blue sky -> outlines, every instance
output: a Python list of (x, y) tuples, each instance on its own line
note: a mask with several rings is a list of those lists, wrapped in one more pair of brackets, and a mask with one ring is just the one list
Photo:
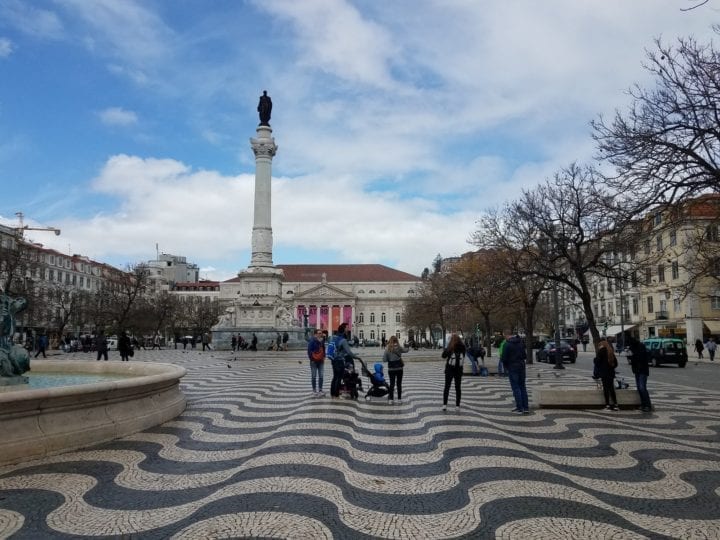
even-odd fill
[(684, 13), (688, 0), (520, 0), (514, 1), (430, 0), (245, 0), (0, 0), (0, 223), (17, 224), (15, 212), (24, 212), (26, 225), (59, 227), (63, 233), (28, 232), (27, 237), (63, 252), (79, 253), (120, 267), (155, 258), (156, 250), (184, 256), (201, 267), (202, 278), (227, 279), (249, 264), (253, 205), (254, 159), (248, 138), (255, 136), (258, 96), (266, 89), (273, 100), (272, 129), (279, 150), (273, 161), (273, 259), (275, 263), (381, 263), (418, 275), (438, 253), (451, 257), (472, 248), (467, 242), (481, 211), (510, 199), (574, 161), (588, 162), (594, 154), (588, 121), (627, 105), (625, 90), (634, 83), (650, 84), (641, 65), (656, 36), (668, 42), (691, 35), (706, 43), (715, 36), (710, 26), (719, 21), (717, 1)]

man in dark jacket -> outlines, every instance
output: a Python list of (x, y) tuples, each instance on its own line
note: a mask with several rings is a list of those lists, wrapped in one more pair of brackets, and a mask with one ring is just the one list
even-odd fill
[(527, 358), (525, 344), (522, 338), (517, 335), (511, 337), (511, 332), (506, 332), (507, 339), (501, 354), (501, 361), (508, 376), (516, 404), (515, 410), (511, 411), (520, 414), (529, 414), (529, 410), (528, 395), (526, 385), (526, 368), (525, 363)]
[(652, 407), (650, 397), (647, 388), (647, 381), (649, 374), (649, 354), (644, 344), (640, 341), (632, 337), (628, 337), (625, 341), (630, 349), (631, 356), (629, 358), (631, 364), (631, 368), (635, 376), (636, 385), (641, 401), (641, 410), (644, 412), (652, 412)]
[(332, 360), (333, 376), (331, 384), (331, 398), (339, 398), (340, 394), (340, 387), (342, 382), (342, 378), (345, 371), (345, 362), (351, 359), (359, 359), (359, 356), (352, 352), (346, 338), (347, 323), (342, 323), (338, 328), (335, 334), (331, 339), (334, 341), (336, 351), (335, 356)]

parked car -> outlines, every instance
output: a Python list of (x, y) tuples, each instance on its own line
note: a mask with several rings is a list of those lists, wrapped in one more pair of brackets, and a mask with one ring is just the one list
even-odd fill
[[(554, 341), (548, 341), (541, 349), (536, 352), (536, 361), (539, 362), (555, 363), (555, 359), (556, 349)], [(566, 341), (560, 341), (560, 352), (563, 362), (576, 363), (576, 353), (573, 347)]]
[(679, 367), (684, 368), (688, 360), (686, 347), (682, 339), (676, 338), (650, 338), (643, 341), (644, 344), (650, 355), (653, 366), (657, 367), (662, 364), (677, 364)]
[(108, 350), (117, 350), (118, 340), (117, 336), (108, 336), (107, 338), (107, 342)]

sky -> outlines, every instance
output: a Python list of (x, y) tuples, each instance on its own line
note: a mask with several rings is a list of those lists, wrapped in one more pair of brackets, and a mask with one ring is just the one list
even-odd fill
[(273, 264), (379, 263), (419, 276), (438, 254), (451, 258), (474, 248), (468, 241), (481, 214), (519, 196), (572, 162), (591, 163), (595, 154), (589, 121), (628, 107), (627, 89), (636, 83), (649, 88), (653, 82), (642, 66), (657, 37), (667, 44), (687, 35), (707, 43), (718, 38), (711, 26), (720, 21), (719, 0), (688, 11), (690, 0), (392, 0), (0, 0), (0, 223), (17, 227), (19, 211), (28, 227), (57, 227), (63, 232), (26, 231), (26, 237), (64, 253), (79, 254), (122, 268), (156, 258), (158, 252), (182, 256), (199, 266), (201, 279), (226, 280), (250, 265), (255, 165), (249, 138), (256, 136), (258, 98), (266, 89), (273, 102), (271, 125), (278, 150), (272, 162)]

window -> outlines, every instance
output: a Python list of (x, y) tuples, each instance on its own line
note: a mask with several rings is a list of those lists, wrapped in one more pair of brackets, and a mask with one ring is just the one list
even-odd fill
[(386, 323), (386, 314), (387, 313), (383, 312), (381, 314), (381, 323)]
[(361, 324), (365, 323), (364, 322), (364, 314), (365, 313), (361, 312), (358, 317), (358, 322)]
[(673, 230), (669, 232), (669, 240), (670, 246), (675, 246), (677, 243), (677, 234), (675, 230)]
[(646, 267), (648, 268), (645, 268), (645, 285), (648, 286), (651, 284), (652, 275), (652, 271), (650, 267)]
[[(373, 311), (371, 314), (370, 312), (370, 323), (375, 323), (375, 315)], [(374, 339), (373, 337), (372, 339)]]
[(716, 242), (720, 240), (720, 226), (716, 224), (713, 224), (706, 227), (706, 240)]
[(647, 309), (648, 313), (654, 313), (654, 307), (653, 298), (654, 297), (651, 296), (647, 297)]
[(637, 315), (639, 311), (639, 302), (638, 298), (633, 298), (632, 301), (632, 311), (633, 315)]
[(52, 282), (53, 280), (54, 282), (54, 271), (53, 269), (49, 269), (48, 272), (48, 280)]
[(84, 288), (84, 276), (80, 276), (79, 281), (79, 286), (80, 288)]
[(720, 310), (720, 294), (711, 297), (711, 306), (712, 310)]
[(677, 261), (673, 261), (671, 266), (672, 272), (672, 279), (679, 279), (679, 266)]
[(673, 311), (677, 313), (681, 311), (681, 302), (679, 298), (674, 298), (673, 305)]
[(660, 283), (664, 283), (665, 281), (665, 269), (663, 264), (659, 264), (657, 268), (658, 276), (658, 282)]
[(656, 226), (661, 224), (662, 222), (662, 214), (659, 212), (658, 211), (655, 215), (654, 222)]
[(358, 336), (360, 340), (364, 340), (365, 339), (364, 332), (363, 330), (360, 330)]
[(395, 321), (396, 323), (400, 323), (401, 321), (400, 313), (398, 311), (395, 315)]
[(647, 239), (644, 243), (644, 252), (646, 255), (650, 254), (650, 241), (648, 240)]
[(658, 252), (661, 252), (663, 249), (663, 240), (662, 235), (658, 235), (656, 239), (656, 247)]
[(371, 340), (375, 340), (375, 332), (374, 330), (370, 330), (370, 338)]
[(372, 294), (376, 294), (376, 291), (372, 289), (367, 293)]
[(720, 258), (715, 258), (710, 261), (710, 265), (709, 272), (710, 270), (710, 275), (715, 276), (720, 276)]

